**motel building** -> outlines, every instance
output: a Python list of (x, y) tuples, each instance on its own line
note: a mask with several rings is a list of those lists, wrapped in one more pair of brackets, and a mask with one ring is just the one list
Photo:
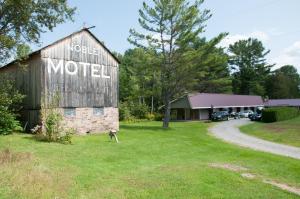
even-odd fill
[(28, 131), (41, 123), (40, 111), (42, 102), (47, 106), (55, 95), (59, 97), (59, 102), (56, 108), (63, 114), (63, 126), (76, 129), (79, 133), (83, 134), (89, 132), (105, 132), (111, 130), (119, 130), (118, 103), (118, 73), (119, 61), (89, 30), (85, 28), (57, 41), (35, 52), (31, 53), (25, 63), (27, 66), (25, 70), (14, 62), (0, 68), (0, 76), (3, 74), (11, 76), (15, 80), (16, 86), (22, 94), (26, 95), (21, 113), (21, 121)]
[(197, 93), (193, 94), (189, 94), (175, 100), (171, 101), (171, 120), (208, 120), (213, 112), (227, 110), (230, 112), (239, 112), (245, 110), (249, 110), (249, 109), (254, 111), (258, 108), (264, 106), (264, 102), (260, 96), (244, 95), (221, 94), (203, 93)]

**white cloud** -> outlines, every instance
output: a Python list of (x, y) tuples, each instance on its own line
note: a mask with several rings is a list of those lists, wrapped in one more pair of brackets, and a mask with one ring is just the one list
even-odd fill
[(226, 37), (220, 42), (219, 46), (224, 47), (228, 47), (229, 45), (234, 43), (240, 40), (248, 39), (249, 37), (254, 38), (256, 38), (261, 41), (265, 43), (266, 42), (268, 42), (270, 38), (268, 34), (262, 31), (253, 31), (253, 32), (245, 34), (241, 34), (229, 35)]
[(292, 45), (284, 49), (280, 54), (280, 55), (272, 59), (272, 63), (273, 62), (277, 64), (275, 68), (278, 68), (284, 65), (291, 64), (289, 65), (294, 65), (298, 70), (299, 73), (300, 71), (300, 40), (295, 42)]

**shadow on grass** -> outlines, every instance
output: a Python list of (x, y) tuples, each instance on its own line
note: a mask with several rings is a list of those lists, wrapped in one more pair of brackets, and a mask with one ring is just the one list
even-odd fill
[(143, 126), (137, 125), (125, 124), (121, 124), (120, 127), (120, 129), (124, 130), (143, 131), (164, 131), (166, 132), (172, 130), (172, 128), (170, 128), (166, 129), (160, 126)]

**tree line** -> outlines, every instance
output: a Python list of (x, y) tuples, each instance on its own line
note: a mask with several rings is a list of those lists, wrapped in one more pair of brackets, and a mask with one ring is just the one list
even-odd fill
[(139, 23), (143, 31), (139, 32), (131, 28), (128, 41), (136, 47), (126, 51), (123, 55), (118, 55), (121, 61), (120, 70), (120, 102), (126, 104), (134, 104), (147, 107), (152, 112), (163, 110), (163, 127), (169, 127), (171, 101), (187, 93), (193, 92), (226, 93), (249, 95), (259, 95), (265, 98), (295, 98), (300, 97), (300, 78), (295, 67), (290, 64), (273, 71), (275, 65), (267, 63), (266, 56), (271, 52), (264, 47), (262, 42), (255, 38), (250, 38), (238, 41), (231, 45), (227, 49), (218, 46), (227, 33), (222, 33), (210, 40), (203, 36), (206, 26), (206, 21), (212, 16), (209, 10), (200, 10), (203, 0), (188, 1), (184, 0), (153, 0), (151, 4), (144, 3), (139, 12)]

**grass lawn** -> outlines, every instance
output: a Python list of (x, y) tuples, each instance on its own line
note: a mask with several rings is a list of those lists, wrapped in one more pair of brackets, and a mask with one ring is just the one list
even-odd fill
[(263, 139), (271, 141), (285, 144), (300, 147), (300, 117), (290, 120), (273, 123), (265, 123), (255, 122), (257, 123), (247, 125), (240, 128), (241, 131), (254, 136), (259, 137)]
[[(134, 124), (122, 124), (119, 136), (120, 143), (118, 144), (109, 140), (107, 135), (93, 135), (82, 137), (75, 137), (73, 145), (66, 145), (51, 143), (36, 142), (30, 135), (18, 134), (0, 137), (0, 152), (7, 148), (15, 153), (12, 162), (7, 163), (0, 160), (0, 198), (115, 198), (226, 198), (230, 199), (237, 198), (298, 198), (297, 195), (283, 191), (271, 185), (262, 183), (262, 178), (274, 180), (300, 188), (300, 161), (293, 159), (250, 150), (225, 143), (207, 134), (207, 129), (210, 124), (197, 122), (183, 123), (172, 123), (170, 130), (163, 130), (159, 122), (145, 122)], [(241, 172), (231, 171), (226, 169), (211, 167), (211, 163), (222, 164), (230, 164), (248, 168), (249, 172), (260, 177), (253, 179), (248, 179), (241, 177)]]

